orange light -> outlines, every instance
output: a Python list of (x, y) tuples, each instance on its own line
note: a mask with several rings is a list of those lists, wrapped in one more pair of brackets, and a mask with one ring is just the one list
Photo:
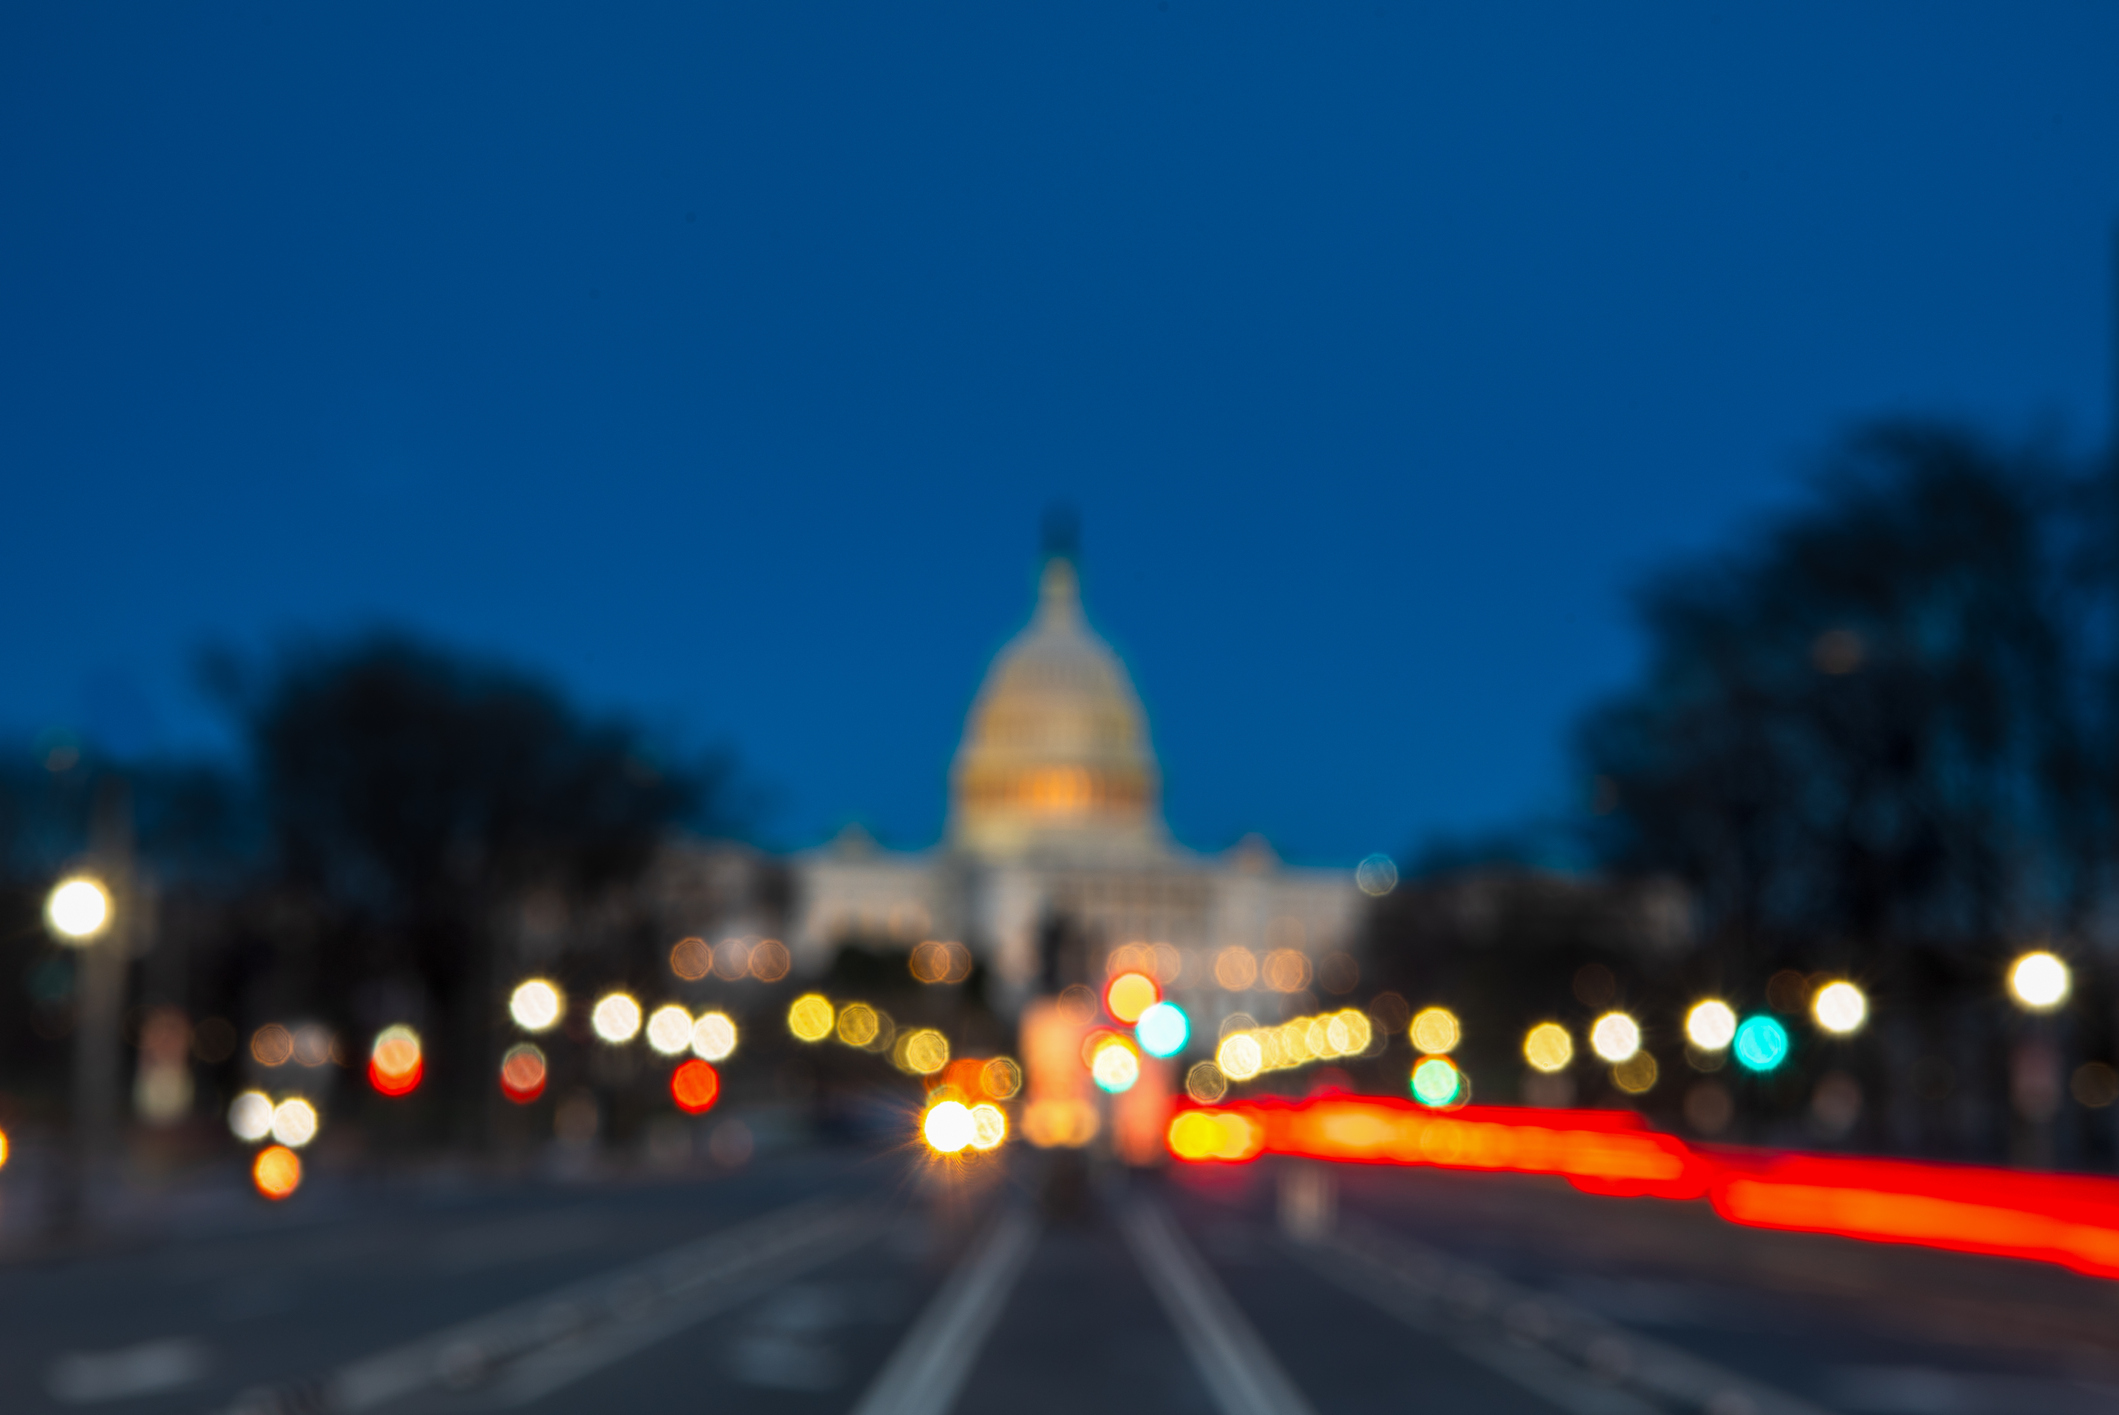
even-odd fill
[(423, 1050), (417, 1033), (408, 1025), (396, 1024), (381, 1030), (372, 1045), (368, 1076), (371, 1086), (382, 1095), (395, 1097), (408, 1094), (418, 1086), (423, 1075)]
[(504, 1055), (500, 1069), (500, 1082), (504, 1095), (516, 1104), (529, 1104), (542, 1094), (547, 1082), (547, 1066), (543, 1052), (533, 1044), (523, 1043), (510, 1048)]
[(709, 1063), (694, 1057), (678, 1066), (672, 1076), (670, 1086), (673, 1099), (679, 1108), (689, 1114), (700, 1114), (710, 1109), (716, 1102), (720, 1087), (718, 1073)]
[(1122, 1023), (1129, 1025), (1137, 1021), (1143, 1012), (1161, 1000), (1161, 990), (1151, 977), (1139, 972), (1125, 972), (1113, 977), (1107, 985), (1103, 1003), (1110, 1016)]
[(10, 1148), (8, 1136), (4, 1130), (0, 1130), (0, 1168), (4, 1168), (8, 1160)]
[(253, 1182), (261, 1195), (275, 1201), (288, 1197), (299, 1187), (302, 1177), (301, 1160), (292, 1150), (278, 1144), (262, 1149), (255, 1158), (252, 1169)]

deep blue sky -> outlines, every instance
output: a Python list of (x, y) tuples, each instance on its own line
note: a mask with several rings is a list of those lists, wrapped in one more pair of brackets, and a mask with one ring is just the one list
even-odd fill
[(1089, 611), (1130, 660), (1150, 710), (1179, 837), (1208, 848), (1258, 828), (1300, 859), (1337, 861), (1565, 808), (1567, 724), (1638, 662), (1626, 591), (1668, 557), (1708, 547), (1795, 494), (1802, 461), (1852, 417), (1929, 410), (2087, 448), (2104, 438), (2113, 383), (2111, 250), (2119, 209), (2119, 8), (2109, 4), (1540, 7), (1214, 3), (867, 5), (792, 0), (747, 6), (11, 4), (0, 11), (0, 594), (0, 732), (82, 729), (129, 753), (213, 747), (216, 720), (187, 677), (192, 648), (396, 623), (545, 672), (581, 698), (695, 743), (724, 739), (777, 794), (771, 836), (801, 844), (856, 816), (903, 844), (940, 831), (945, 767), (985, 660), (1027, 614), (1039, 510), (1062, 497), (1082, 512)]

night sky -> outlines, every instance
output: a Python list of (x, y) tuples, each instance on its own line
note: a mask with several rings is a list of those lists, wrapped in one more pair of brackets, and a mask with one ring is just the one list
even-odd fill
[(1853, 418), (1933, 412), (2086, 453), (2110, 427), (2119, 181), (2119, 6), (1307, 6), (1253, 3), (181, 6), (18, 2), (0, 9), (0, 733), (18, 749), (63, 728), (130, 755), (229, 750), (188, 665), (207, 640), (260, 654), (291, 638), (395, 625), (541, 672), (596, 710), (631, 714), (685, 749), (727, 743), (771, 796), (762, 838), (806, 845), (853, 818), (904, 846), (937, 837), (946, 766), (986, 659), (1028, 616), (1040, 512), (1057, 499), (1081, 513), (1088, 612), (1130, 662), (1150, 712), (1177, 837), (1210, 850), (1259, 829), (1295, 859), (1332, 863), (1571, 810), (1568, 726), (1639, 663), (1628, 591), (1659, 564), (1722, 543), (1800, 494), (1805, 463)]

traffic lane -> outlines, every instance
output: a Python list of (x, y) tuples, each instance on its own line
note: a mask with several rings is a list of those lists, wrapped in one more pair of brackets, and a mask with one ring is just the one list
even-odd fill
[(1342, 1223), (1371, 1221), (1748, 1376), (1835, 1410), (1993, 1410), (2014, 1415), (2119, 1409), (2119, 1285), (2049, 1265), (1728, 1224), (1704, 1204), (1586, 1195), (1555, 1179), (1367, 1166), (1336, 1166)]
[(1073, 1415), (1085, 1409), (1154, 1410), (1160, 1415), (1216, 1415), (1217, 1410), (1120, 1231), (1116, 1206), (1130, 1197), (1120, 1187), (1048, 1216), (1025, 1268), (972, 1370), (955, 1408), (956, 1415)]
[(1527, 1351), (1507, 1351), (1499, 1362), (1478, 1359), (1447, 1339), (1419, 1330), (1341, 1281), (1332, 1281), (1288, 1243), (1276, 1225), (1271, 1178), (1260, 1165), (1236, 1170), (1178, 1170), (1159, 1186), (1186, 1233), (1297, 1387), (1318, 1411), (1422, 1409), (1491, 1412), (1495, 1415), (1554, 1415), (1554, 1411), (1627, 1410), (1603, 1391)]
[(955, 1234), (923, 1210), (898, 1214), (873, 1241), (822, 1267), (745, 1292), (738, 1303), (697, 1321), (660, 1334), (526, 1400), (503, 1382), (431, 1390), (385, 1407), (392, 1415), (462, 1415), (501, 1408), (550, 1415), (617, 1410), (711, 1408), (726, 1415), (832, 1415), (846, 1411), (883, 1365), (962, 1252)]
[(12, 1316), (0, 1335), (0, 1376), (26, 1409), (58, 1409), (51, 1382), (77, 1397), (126, 1378), (128, 1358), (160, 1358), (162, 1384), (127, 1401), (142, 1412), (197, 1409), (252, 1386), (302, 1381), (369, 1352), (664, 1249), (810, 1195), (890, 1187), (868, 1157), (830, 1154), (771, 1160), (736, 1175), (702, 1181), (600, 1185), (587, 1191), (511, 1186), (468, 1195), (356, 1197), (323, 1222), (309, 1222), (299, 1195), (261, 1231), (233, 1237), (179, 1241), (142, 1252), (19, 1265), (0, 1271), (0, 1303)]

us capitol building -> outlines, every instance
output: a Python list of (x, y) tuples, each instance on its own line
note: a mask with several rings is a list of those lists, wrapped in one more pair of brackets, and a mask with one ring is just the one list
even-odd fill
[(1288, 868), (1256, 835), (1217, 855), (1198, 854), (1172, 842), (1161, 813), (1161, 777), (1142, 706), (1123, 662), (1085, 620), (1072, 556), (1052, 553), (1044, 562), (1032, 621), (996, 656), (974, 701), (950, 773), (946, 838), (935, 848), (911, 852), (886, 851), (855, 826), (824, 847), (791, 857), (785, 931), (797, 974), (818, 974), (845, 945), (908, 947), (927, 939), (959, 941), (988, 966), (994, 1003), (1010, 1012), (1035, 993), (1072, 981), (1100, 982), (1112, 951), (1128, 947), (1137, 966), (1152, 965), (1174, 995), (1195, 997), (1207, 1017), (1239, 1005), (1262, 1017), (1313, 987), (1317, 966), (1350, 942), (1362, 899), (1351, 871)]

